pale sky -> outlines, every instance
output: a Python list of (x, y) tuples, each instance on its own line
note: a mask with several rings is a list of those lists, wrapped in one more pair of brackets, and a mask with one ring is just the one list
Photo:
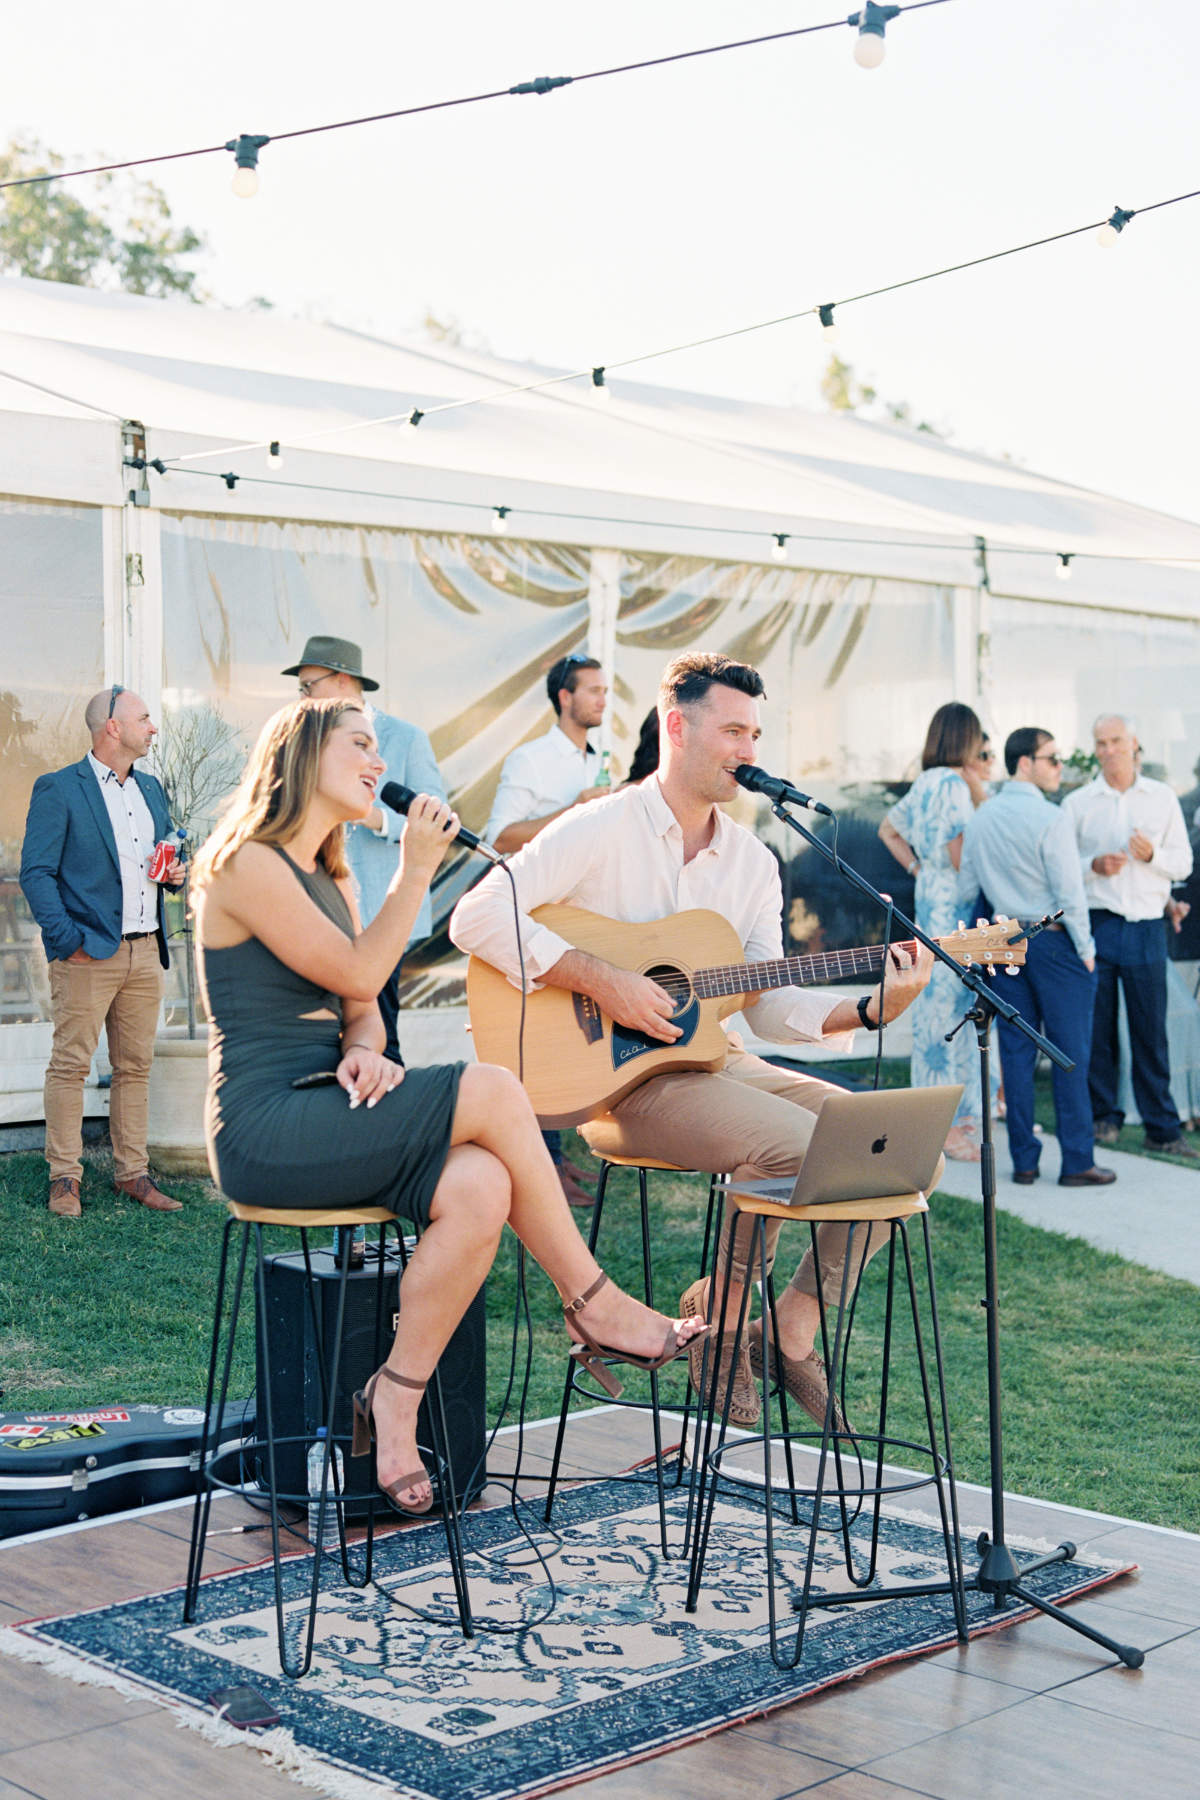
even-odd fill
[[(857, 68), (850, 28), (568, 88), (267, 146), (254, 201), (231, 195), (232, 158), (221, 156), (151, 168), (177, 215), (209, 238), (203, 283), (228, 305), (262, 293), (287, 312), (405, 336), (428, 310), (456, 320), (500, 354), (583, 367), (775, 316), (1200, 188), (1195, 119), (1200, 13), (1176, 0), (951, 0), (893, 21), (881, 69)], [(51, 13), (8, 9), (0, 81), (0, 137), (29, 134), (74, 159), (121, 158), (309, 125), (845, 16), (836, 0), (611, 0), (603, 7), (464, 1), (435, 8), (362, 0), (335, 8), (309, 0), (158, 8), (118, 16), (88, 0), (61, 0)], [(1107, 253), (1089, 235), (845, 310), (837, 349), (881, 394), (950, 429), (958, 446), (1012, 455), (1034, 469), (1184, 516), (1200, 518), (1195, 437), (1200, 395), (1196, 302), (1200, 199), (1135, 219)], [(827, 349), (812, 319), (642, 366), (636, 378), (816, 408)]]

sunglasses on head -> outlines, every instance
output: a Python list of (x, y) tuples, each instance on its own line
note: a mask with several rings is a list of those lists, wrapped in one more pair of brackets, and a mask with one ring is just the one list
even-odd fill
[(111, 688), (109, 706), (107, 715), (109, 719), (113, 719), (116, 698), (127, 690), (120, 684), (114, 683)]

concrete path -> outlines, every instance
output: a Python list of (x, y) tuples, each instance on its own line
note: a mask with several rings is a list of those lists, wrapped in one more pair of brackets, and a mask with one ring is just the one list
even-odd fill
[[(1118, 1171), (1116, 1184), (1098, 1189), (1071, 1189), (1058, 1187), (1058, 1143), (1047, 1134), (1042, 1154), (1040, 1179), (1031, 1187), (1014, 1185), (1004, 1124), (996, 1123), (997, 1206), (1038, 1227), (1066, 1233), (1146, 1267), (1179, 1277), (1200, 1287), (1200, 1162), (1192, 1168), (1097, 1146), (1097, 1163)], [(940, 1189), (960, 1197), (980, 1200), (979, 1165), (948, 1161)]]

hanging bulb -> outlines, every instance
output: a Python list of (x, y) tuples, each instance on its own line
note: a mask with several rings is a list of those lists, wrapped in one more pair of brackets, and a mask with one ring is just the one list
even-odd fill
[(603, 366), (592, 368), (592, 399), (606, 405), (611, 400), (611, 392), (605, 381), (605, 371)]
[(1073, 553), (1058, 553), (1056, 575), (1060, 581), (1068, 581), (1071, 577), (1071, 570), (1070, 566)]
[(838, 328), (834, 316), (834, 305), (829, 303), (819, 305), (817, 309), (822, 330), (823, 339), (827, 342), (831, 343), (835, 341), (838, 335)]
[(239, 198), (248, 199), (257, 195), (259, 183), (257, 169), (259, 151), (270, 141), (269, 136), (260, 134), (242, 134), (230, 140), (223, 147), (234, 155), (236, 166), (231, 185), (233, 193)]
[(493, 510), (491, 525), (492, 532), (497, 535), (505, 535), (508, 530), (507, 521), (511, 508), (504, 506), (495, 506)]
[(279, 470), (283, 465), (283, 457), (281, 453), (280, 443), (277, 439), (270, 442), (266, 460), (268, 469), (273, 470)]
[(854, 59), (859, 66), (868, 69), (878, 67), (885, 58), (885, 25), (897, 16), (901, 9), (898, 5), (879, 5), (873, 0), (868, 0), (862, 12), (851, 15), (846, 22), (858, 28), (854, 51)]
[(1117, 243), (1119, 235), (1134, 216), (1134, 212), (1116, 207), (1108, 221), (1096, 231), (1096, 241), (1101, 247), (1110, 248)]
[(787, 534), (781, 533), (776, 533), (770, 554), (773, 561), (777, 563), (785, 563), (787, 556)]

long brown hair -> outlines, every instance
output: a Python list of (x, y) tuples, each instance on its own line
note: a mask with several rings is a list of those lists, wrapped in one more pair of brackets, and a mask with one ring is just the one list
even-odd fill
[[(345, 713), (363, 711), (361, 699), (300, 699), (279, 710), (264, 725), (239, 784), (215, 828), (195, 858), (190, 882), (194, 891), (204, 888), (247, 841), (283, 846), (295, 836), (315, 792), (320, 754), (329, 736)], [(337, 880), (347, 876), (344, 826), (339, 823), (324, 839), (317, 853), (318, 862)]]
[(922, 771), (937, 767), (961, 769), (965, 763), (977, 757), (982, 747), (984, 734), (980, 720), (972, 708), (963, 703), (951, 702), (940, 707), (931, 718), (922, 755)]

